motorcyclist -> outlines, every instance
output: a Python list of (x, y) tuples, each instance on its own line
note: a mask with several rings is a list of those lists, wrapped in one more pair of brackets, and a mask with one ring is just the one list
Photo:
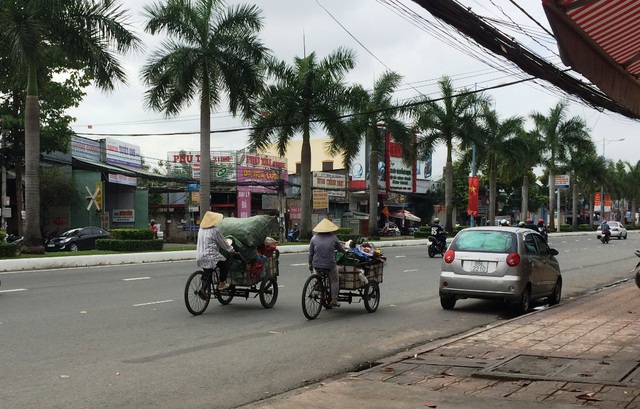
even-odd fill
[(611, 233), (610, 227), (607, 222), (606, 220), (603, 220), (600, 226), (601, 228), (602, 235), (604, 236), (606, 241), (607, 241), (610, 239)]
[(537, 230), (543, 237), (546, 243), (547, 241), (548, 243), (548, 236), (546, 227), (544, 221), (544, 219), (539, 219), (538, 222), (537, 226)]
[(537, 231), (537, 226), (536, 226), (531, 218), (527, 218), (525, 222), (525, 223), (524, 227), (527, 228)]
[(510, 226), (510, 224), (508, 220), (506, 219), (501, 219), (500, 224), (499, 222), (500, 226), (506, 227)]
[(297, 242), (299, 238), (299, 230), (298, 223), (294, 223), (294, 225), (293, 227), (288, 234), (288, 240), (291, 242)]
[(446, 235), (444, 230), (440, 224), (439, 225), (440, 219), (436, 217), (435, 219), (434, 217), (432, 224), (430, 225), (431, 229), (431, 236), (435, 237), (439, 244), (440, 248), (445, 248), (446, 246)]

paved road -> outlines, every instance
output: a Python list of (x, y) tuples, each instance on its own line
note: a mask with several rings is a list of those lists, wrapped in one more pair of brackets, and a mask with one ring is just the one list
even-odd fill
[[(404, 247), (384, 250), (389, 259), (381, 289), (382, 301), (378, 312), (368, 315), (362, 305), (345, 305), (338, 310), (323, 311), (317, 320), (310, 322), (304, 319), (300, 306), (301, 287), (307, 274), (304, 254), (283, 254), (279, 296), (275, 309), (264, 310), (257, 299), (237, 300), (227, 307), (213, 302), (203, 317), (191, 317), (183, 306), (182, 291), (187, 276), (194, 268), (193, 262), (156, 263), (2, 274), (3, 287), (0, 296), (0, 344), (3, 348), (3, 369), (0, 373), (0, 399), (12, 408), (41, 407), (79, 408), (94, 407), (136, 407), (173, 408), (178, 407), (229, 408), (277, 394), (314, 381), (361, 367), (380, 358), (428, 341), (461, 332), (505, 318), (501, 305), (484, 301), (460, 301), (453, 312), (441, 310), (437, 294), (439, 259), (428, 259), (424, 247)], [(632, 268), (634, 240), (614, 242), (607, 248), (585, 236), (553, 239), (551, 244), (561, 250), (560, 261), (565, 270), (565, 294), (570, 296), (623, 277)]]

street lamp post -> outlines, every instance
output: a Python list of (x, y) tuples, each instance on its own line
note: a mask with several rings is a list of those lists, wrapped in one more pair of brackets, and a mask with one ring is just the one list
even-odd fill
[(2, 161), (1, 168), (1, 182), (2, 184), (0, 196), (0, 229), (6, 232), (6, 226), (4, 212), (7, 191), (6, 186), (6, 175), (5, 152), (6, 140), (9, 130), (7, 129), (0, 129), (0, 136), (1, 140), (0, 145), (0, 151), (2, 156), (0, 159)]
[[(605, 138), (603, 138), (602, 143), (602, 154), (603, 162), (606, 166), (605, 147), (607, 142), (609, 143), (614, 142), (624, 141), (625, 139), (626, 138), (622, 138), (613, 140), (608, 140)], [(600, 197), (601, 205), (601, 217), (600, 222), (602, 223), (603, 220), (605, 220), (604, 215), (605, 211), (604, 196), (604, 184), (602, 184), (601, 187), (601, 193)]]

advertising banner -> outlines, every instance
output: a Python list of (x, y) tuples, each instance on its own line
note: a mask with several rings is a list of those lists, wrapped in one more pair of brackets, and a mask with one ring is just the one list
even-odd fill
[(468, 212), (467, 210), (468, 215), (472, 215), (477, 216), (478, 214), (478, 206), (479, 184), (479, 177), (469, 177), (468, 182)]
[(87, 159), (99, 162), (101, 159), (100, 150), (101, 146), (100, 142), (73, 135), (71, 139), (71, 155), (74, 157)]
[(313, 210), (318, 210), (322, 209), (325, 210), (329, 208), (329, 202), (328, 195), (327, 191), (318, 190), (314, 190), (313, 193)]
[[(211, 182), (226, 183), (231, 184), (237, 181), (236, 173), (237, 157), (235, 151), (213, 151), (211, 154)], [(188, 175), (188, 177), (195, 179), (199, 179), (201, 170), (201, 157), (200, 152), (192, 151), (182, 151), (178, 152), (167, 152), (167, 160), (172, 164), (174, 168), (181, 166)]]
[(278, 180), (281, 178), (286, 181), (288, 177), (287, 170), (285, 169), (268, 169), (243, 166), (238, 166), (237, 176), (238, 182), (243, 187), (249, 187), (249, 190), (256, 193), (277, 193)]
[(109, 164), (120, 165), (139, 169), (142, 165), (141, 163), (140, 148), (139, 146), (130, 144), (112, 139), (105, 139), (105, 156), (106, 154), (105, 162)]
[(389, 186), (389, 190), (399, 192), (412, 192), (414, 187), (413, 174), (413, 167), (405, 165), (402, 159), (402, 148), (396, 143), (390, 140), (388, 143), (389, 167), (388, 178)]
[(114, 223), (133, 223), (135, 220), (135, 209), (112, 209), (112, 216), (111, 221)]
[(346, 197), (346, 176), (344, 175), (325, 172), (312, 172), (312, 188), (323, 189), (328, 192), (328, 196), (342, 198)]

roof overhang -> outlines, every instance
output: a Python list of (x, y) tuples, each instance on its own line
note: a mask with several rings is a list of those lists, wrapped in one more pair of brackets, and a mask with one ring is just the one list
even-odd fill
[(563, 63), (580, 73), (613, 99), (640, 116), (640, 84), (638, 80), (640, 73), (640, 0), (542, 0), (544, 10), (556, 38)]

